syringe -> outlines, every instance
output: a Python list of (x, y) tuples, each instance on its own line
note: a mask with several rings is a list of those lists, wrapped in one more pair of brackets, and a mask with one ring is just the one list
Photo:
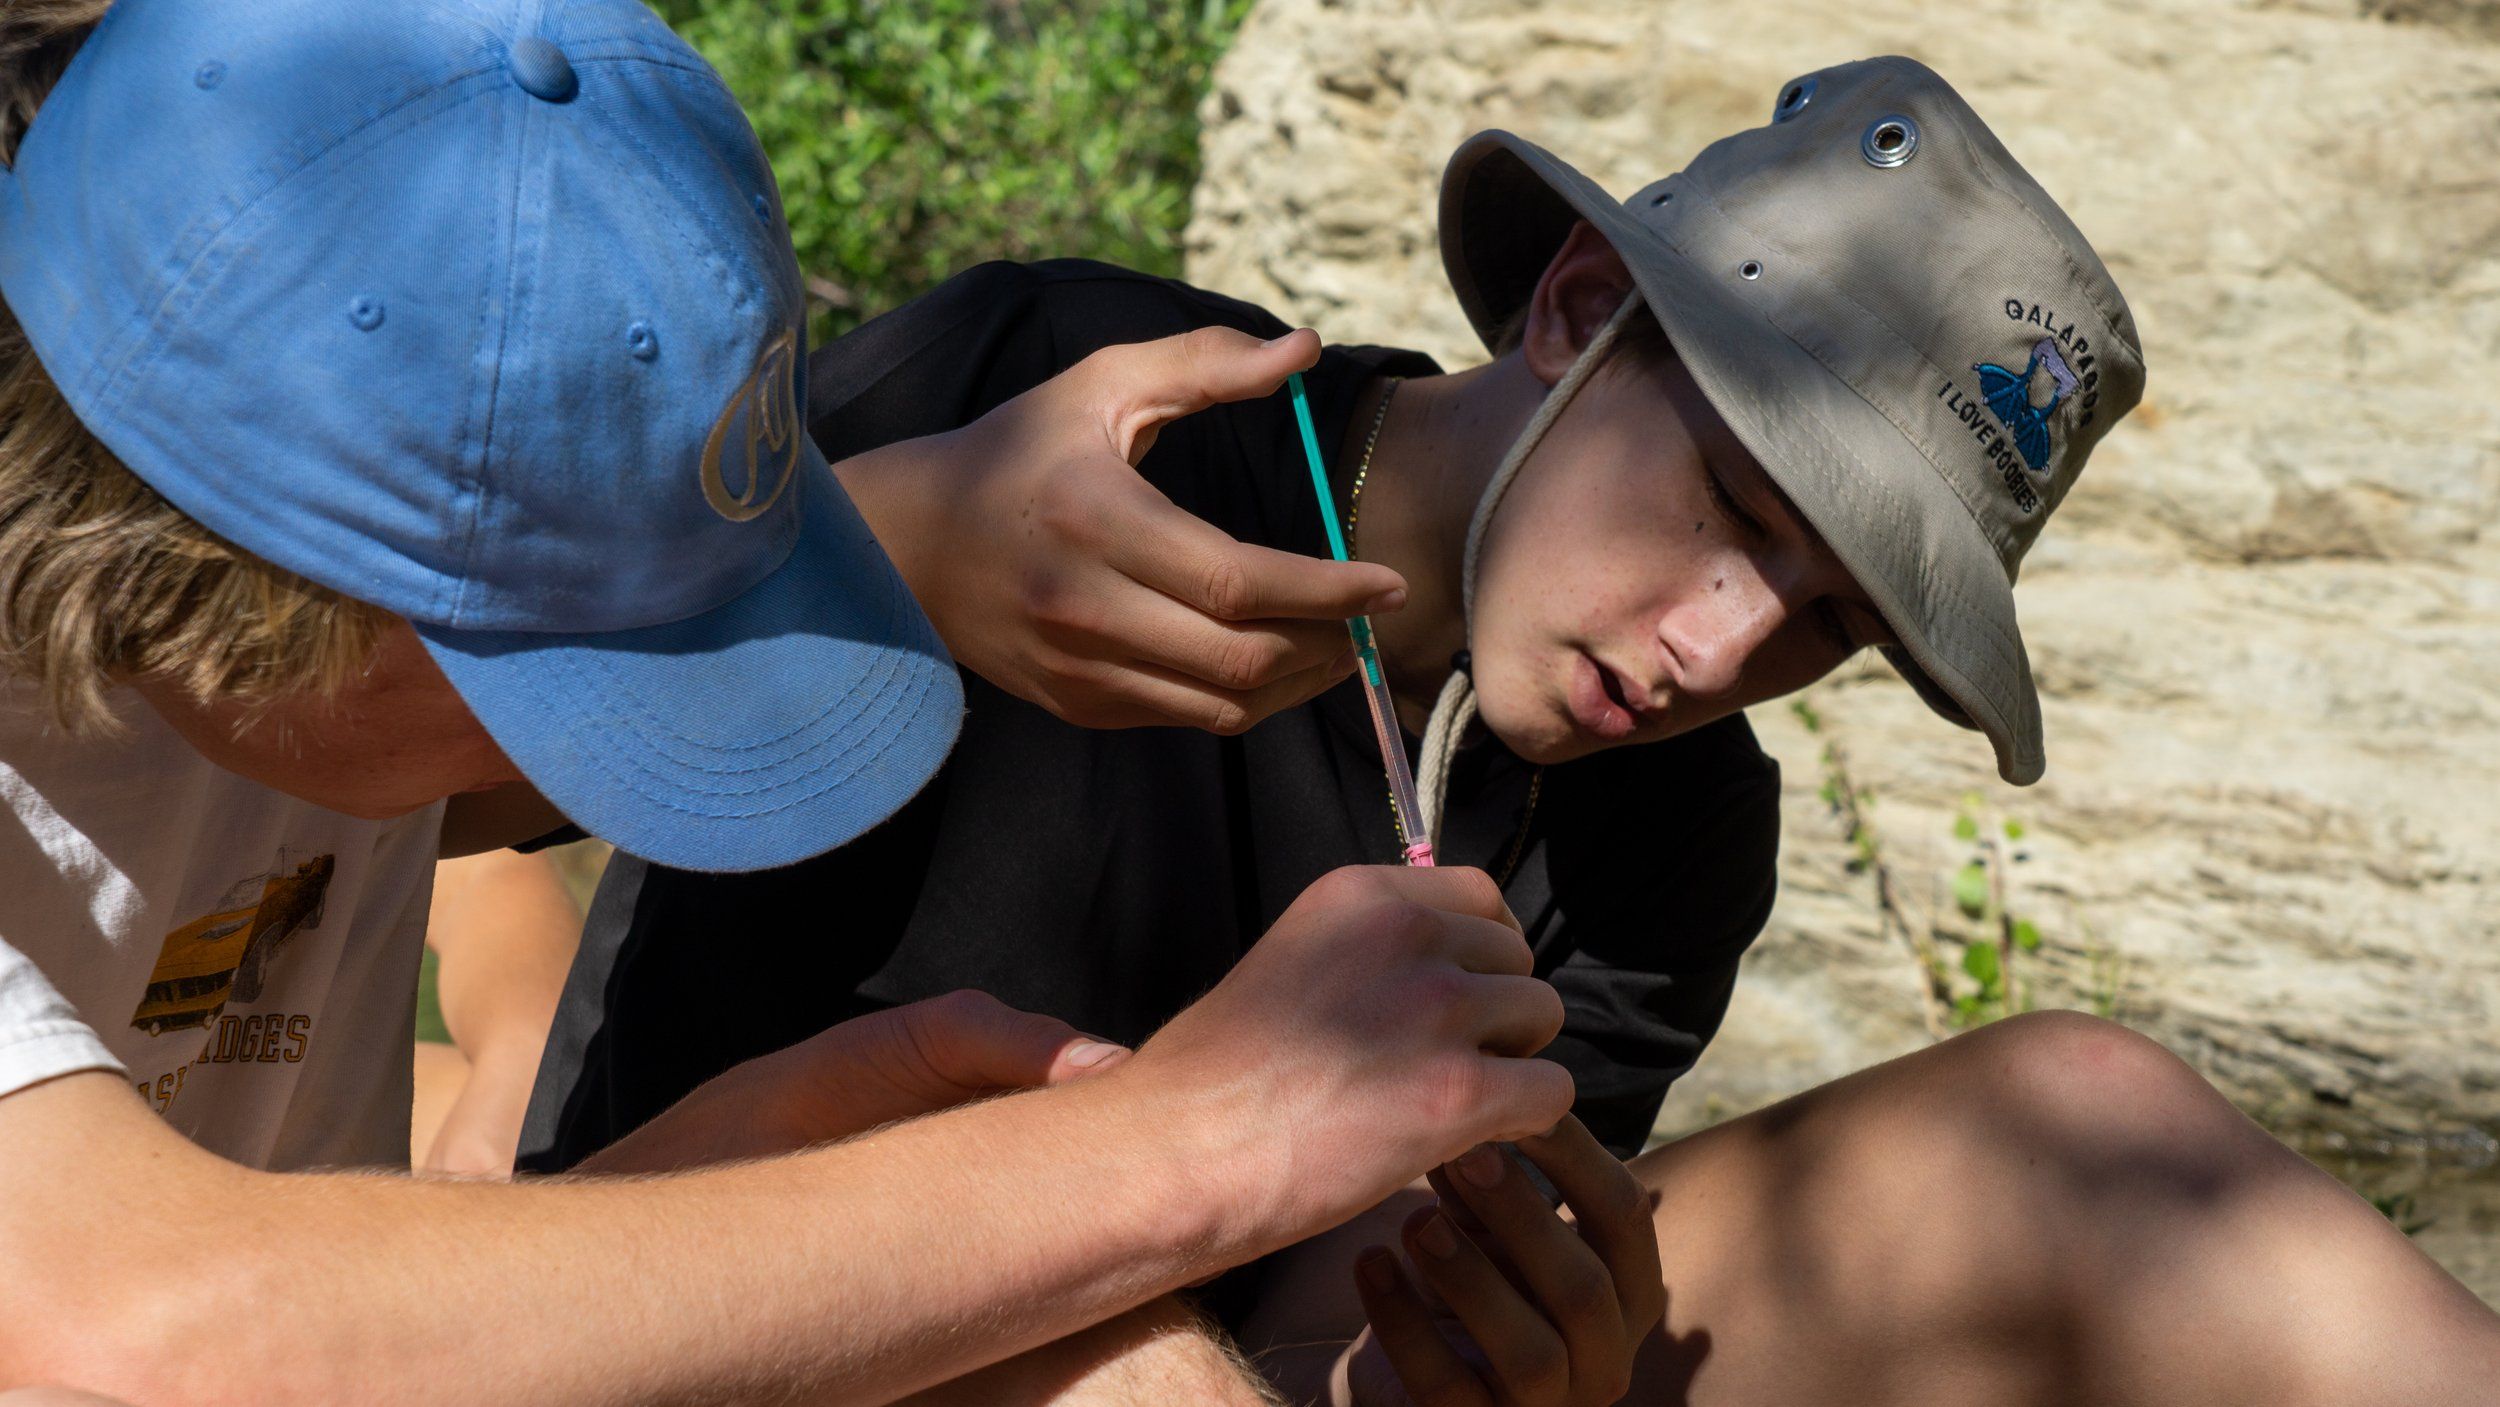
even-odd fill
[[(1424, 827), (1393, 699), (1385, 681), (1368, 616), (1355, 616), (1348, 623), (1403, 840), (1405, 863), (1415, 867), (1434, 867), (1433, 848)], [(1348, 553), (1300, 373), (1288, 376), (1291, 399), (1332, 554), (1337, 561), (1348, 561)]]

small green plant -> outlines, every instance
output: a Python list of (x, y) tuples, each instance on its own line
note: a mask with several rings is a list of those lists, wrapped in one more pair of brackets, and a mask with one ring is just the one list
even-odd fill
[(2038, 953), (2044, 942), (2037, 921), (2017, 911), (2009, 899), (2012, 867), (2028, 862), (2027, 827), (2019, 819), (1993, 817), (1980, 794), (1966, 793), (1953, 821), (1953, 836), (1968, 848), (1949, 885), (1955, 909), (1977, 929), (1964, 942), (1958, 970), (1973, 986), (1955, 997), (1952, 1008), (1955, 1026), (1966, 1028), (2031, 1008), (2032, 1002), (2023, 989), (2019, 969), (2021, 955)]
[(1922, 1012), (1929, 1035), (1939, 1038), (1947, 1032), (1946, 1016), (1953, 1004), (1949, 981), (1933, 940), (1933, 922), (1912, 918), (1903, 902), (1902, 891), (1873, 822), (1874, 789), (1855, 783), (1845, 750), (1837, 739), (1827, 735), (1822, 715), (1804, 697), (1791, 701), (1790, 712), (1820, 742), (1823, 777), (1819, 795), (1842, 826), (1851, 853), (1846, 865), (1850, 873), (1870, 876), (1874, 884), (1879, 926), (1882, 932), (1897, 935), (1908, 949), (1922, 977)]

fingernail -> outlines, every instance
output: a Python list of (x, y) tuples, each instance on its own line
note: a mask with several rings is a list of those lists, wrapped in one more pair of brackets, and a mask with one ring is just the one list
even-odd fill
[(1481, 1188), (1489, 1189), (1499, 1184), (1503, 1175), (1504, 1157), (1489, 1144), (1480, 1144), (1463, 1155), (1457, 1162), (1457, 1169), (1469, 1182)]
[(1437, 1258), (1445, 1258), (1453, 1254), (1457, 1248), (1455, 1233), (1448, 1219), (1437, 1211), (1424, 1221), (1416, 1233), (1417, 1244), (1427, 1253)]
[(1387, 1292), (1394, 1289), (1396, 1281), (1394, 1265), (1391, 1256), (1384, 1248), (1372, 1247), (1358, 1261), (1359, 1271), (1368, 1285), (1376, 1292)]
[(1093, 1068), (1117, 1056), (1128, 1053), (1126, 1047), (1112, 1043), (1088, 1040), (1068, 1048), (1064, 1058), (1069, 1065), (1081, 1069)]
[(1395, 588), (1372, 598), (1366, 605), (1361, 614), (1368, 614), (1392, 612), (1403, 607), (1407, 599), (1407, 591), (1403, 588)]

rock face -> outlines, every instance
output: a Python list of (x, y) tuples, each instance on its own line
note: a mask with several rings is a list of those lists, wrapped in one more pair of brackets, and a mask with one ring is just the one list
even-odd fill
[[(1784, 79), (1855, 56), (1905, 52), (1949, 77), (2100, 248), (2136, 310), (2151, 372), (2145, 406), (2106, 443), (2029, 563), (2019, 596), (2045, 698), (2050, 775), (2024, 792), (1995, 782), (1983, 742), (1938, 723), (1881, 667), (1855, 668), (1812, 692), (1819, 733), (1785, 707), (1756, 712), (1788, 779), (1784, 894), (1718, 1043), (1669, 1106), (1676, 1127), (1758, 1103), (1929, 1040), (1976, 985), (1960, 966), (1965, 942), (2002, 931), (1960, 913), (1951, 885), (1981, 846), (1955, 833), (1971, 793), (2008, 907), (2044, 939), (2014, 962), (2020, 1000), (2110, 1010), (2178, 1050), (2274, 1127), (2365, 1140), (2432, 1140), (2488, 1149), (2500, 1126), (2500, 500), (2500, 6), (2485, 0), (2363, 0), (2357, 5), (2114, 0), (1734, 4), (1693, 0), (1262, 0), (1221, 69), (1206, 108), (1205, 169), (1190, 237), (1192, 279), (1310, 321), (1334, 339), (1415, 344), (1457, 366), (1481, 358), (1439, 271), (1433, 217), (1441, 161), (1468, 132), (1502, 125), (1541, 141), (1620, 193), (1667, 173), (1717, 134), (1763, 122)], [(1876, 855), (1870, 866), (1825, 794), (1834, 743)]]

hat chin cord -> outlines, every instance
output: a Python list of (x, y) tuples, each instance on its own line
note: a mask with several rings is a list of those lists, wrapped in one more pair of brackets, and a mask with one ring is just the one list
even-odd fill
[[(1481, 545), (1495, 510), (1530, 455), (1611, 350), (1643, 299), (1637, 291), (1628, 295), (1555, 384), (1509, 448), (1478, 500), (1466, 536), (1462, 564), (1462, 616), (1470, 633)], [(1461, 738), (1478, 714), (1474, 684), (1467, 669), (1454, 669), (1440, 691), (1423, 738), (1418, 770), (1418, 802), (1425, 831), (1438, 849), (1449, 769)]]

